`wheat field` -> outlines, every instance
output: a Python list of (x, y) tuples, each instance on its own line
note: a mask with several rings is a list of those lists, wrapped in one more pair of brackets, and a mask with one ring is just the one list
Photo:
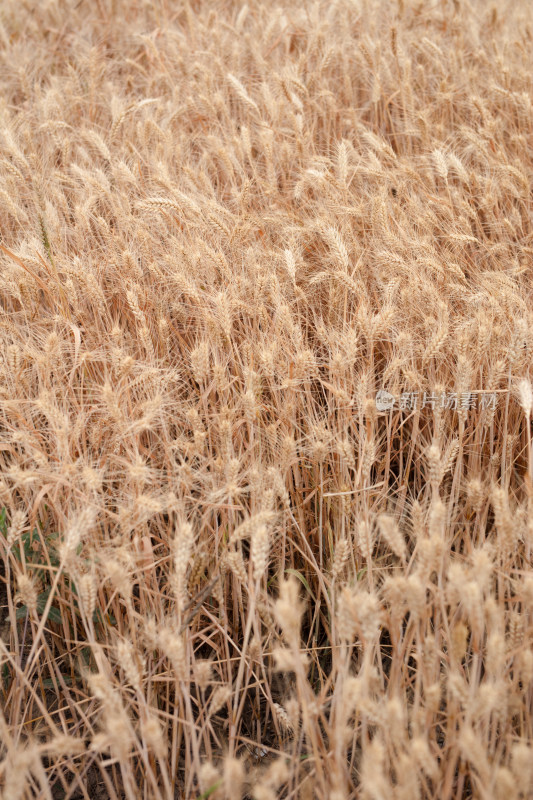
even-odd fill
[(220, 0), (1, 0), (0, 19), (0, 789), (2, 798), (258, 800), (523, 800), (533, 797), (533, 456), (531, 446), (533, 322), (533, 5), (526, 0), (308, 0), (304, 3)]

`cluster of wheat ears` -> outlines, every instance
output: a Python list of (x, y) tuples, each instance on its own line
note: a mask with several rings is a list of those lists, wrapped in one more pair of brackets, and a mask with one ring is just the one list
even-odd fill
[[(533, 470), (531, 446), (533, 87), (533, 9), (528, 1), (493, 4), (475, 0), (310, 0), (291, 2), (208, 0), (2, 0), (0, 12), (0, 785), (3, 798), (155, 798), (374, 800), (518, 800), (533, 797)], [(380, 410), (375, 395), (381, 390), (419, 400)], [(461, 401), (442, 407), (441, 394), (455, 394)]]

